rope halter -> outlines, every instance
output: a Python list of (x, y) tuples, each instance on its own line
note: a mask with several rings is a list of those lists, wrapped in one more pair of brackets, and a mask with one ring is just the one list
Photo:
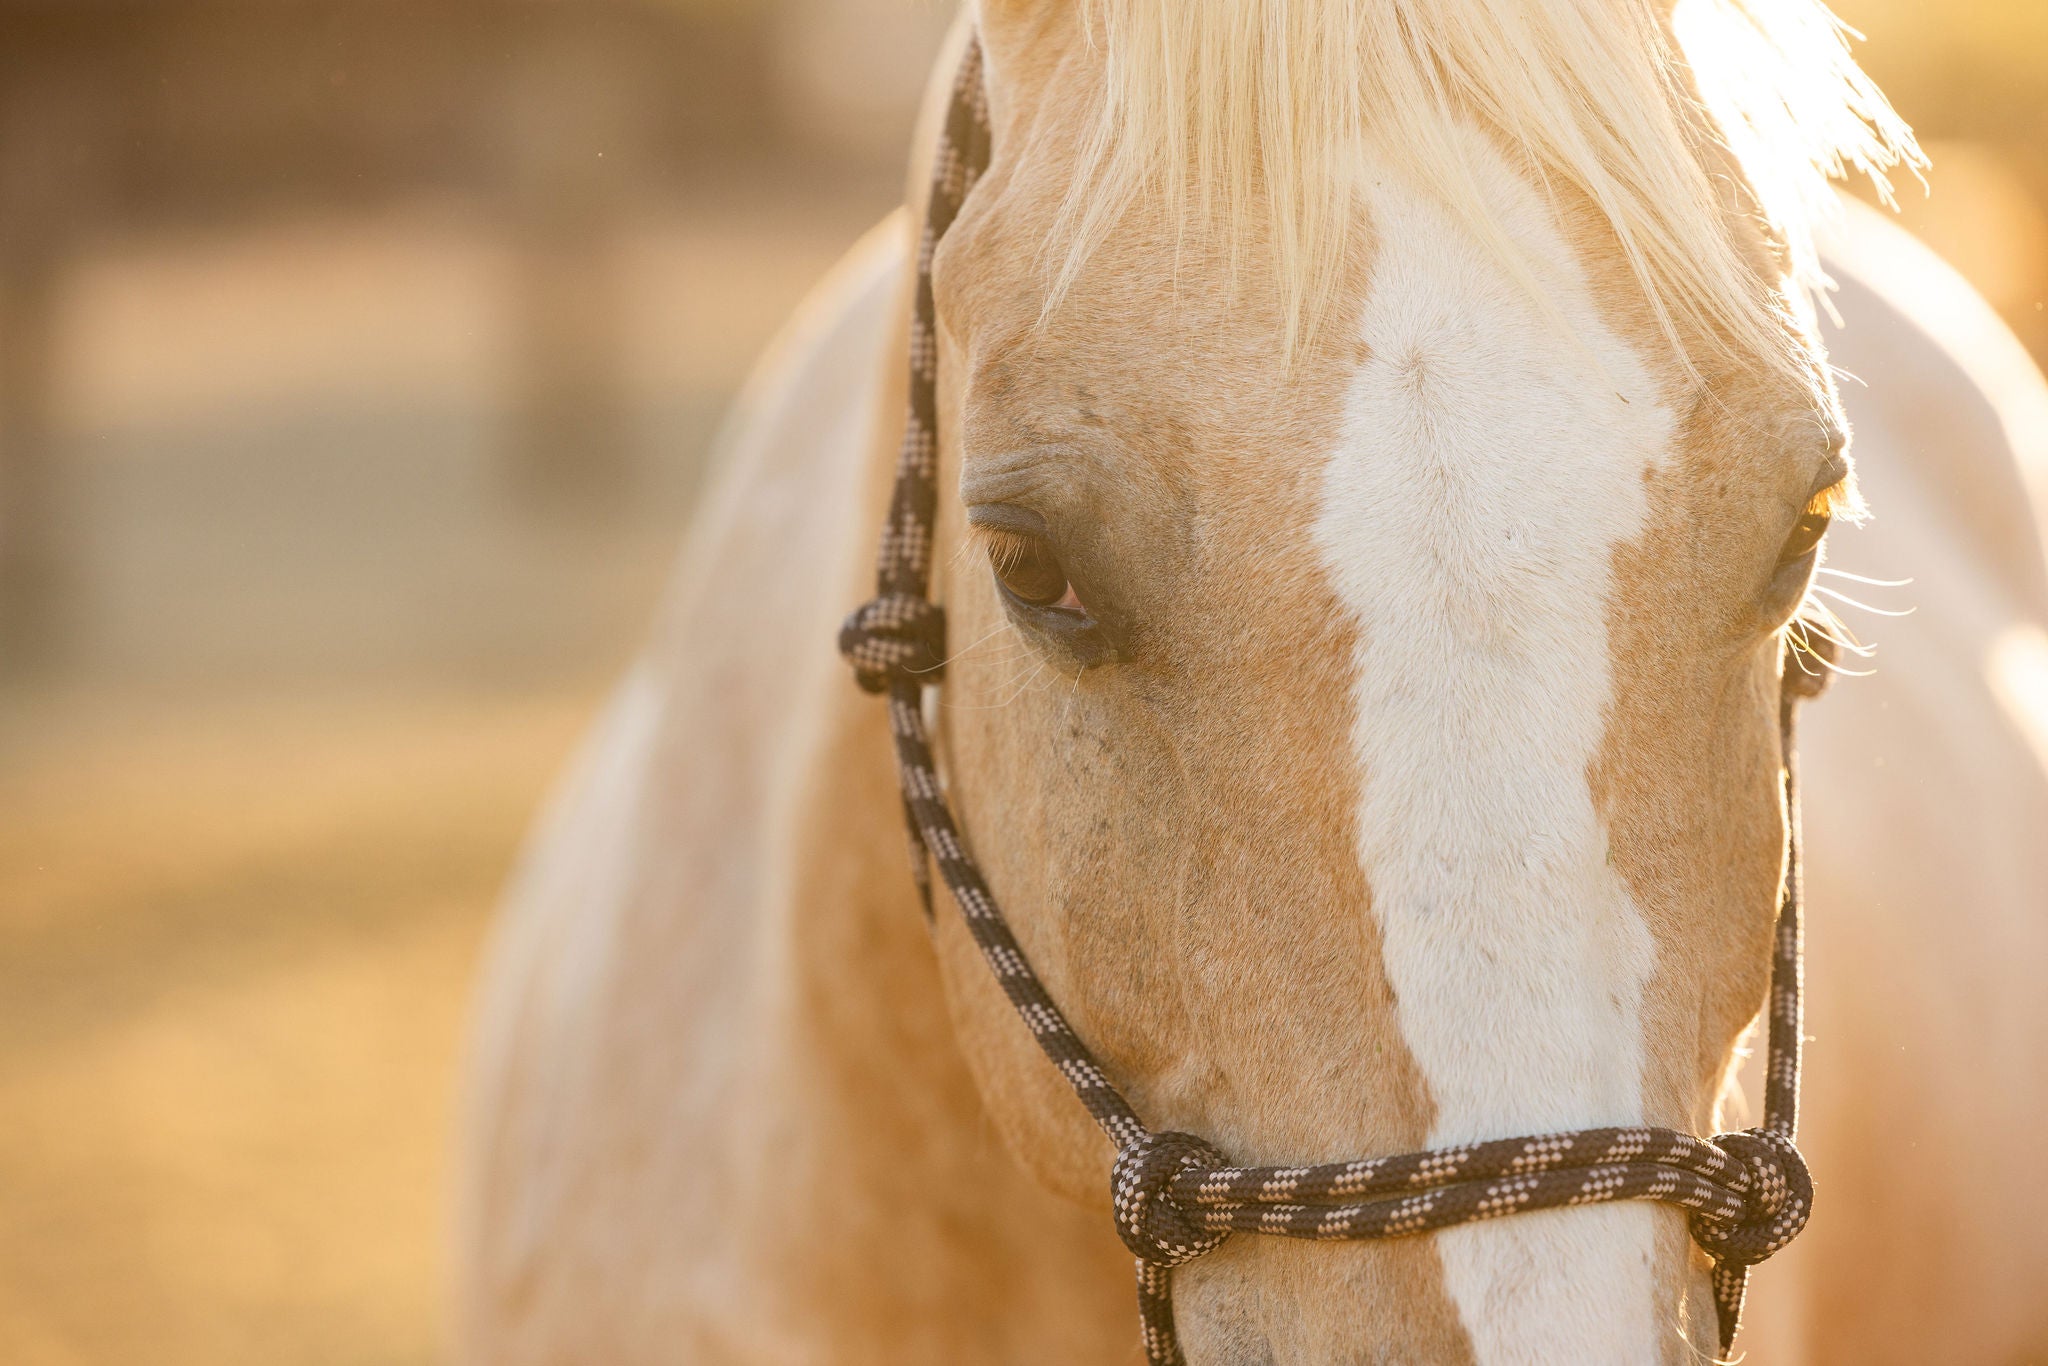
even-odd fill
[(1125, 1244), (1139, 1260), (1166, 1269), (1195, 1259), (1219, 1247), (1233, 1231), (1227, 1226), (1214, 1230), (1203, 1224), (1201, 1207), (1184, 1207), (1175, 1196), (1174, 1183), (1185, 1176), (1199, 1181), (1228, 1165), (1222, 1155), (1204, 1140), (1184, 1132), (1168, 1131), (1140, 1135), (1120, 1149), (1111, 1172), (1112, 1199), (1116, 1230)]
[(920, 596), (892, 592), (873, 599), (848, 616), (839, 633), (839, 650), (854, 670), (856, 681), (863, 690), (876, 695), (887, 691), (892, 678), (909, 678), (924, 682), (937, 682), (943, 670), (945, 655), (945, 609)]
[(1716, 1145), (1740, 1163), (1739, 1186), (1731, 1186), (1742, 1203), (1742, 1212), (1731, 1221), (1716, 1220), (1704, 1211), (1696, 1211), (1688, 1221), (1693, 1238), (1718, 1264), (1745, 1267), (1761, 1262), (1787, 1246), (1804, 1227), (1811, 1212), (1813, 1189), (1808, 1167), (1792, 1140), (1768, 1129), (1759, 1128), (1716, 1136)]
[(1147, 1127), (1046, 992), (960, 836), (937, 775), (921, 706), (924, 687), (938, 682), (946, 656), (944, 610), (929, 599), (929, 568), (937, 506), (937, 345), (930, 271), (933, 251), (990, 159), (990, 136), (978, 44), (970, 40), (952, 93), (921, 239), (912, 319), (909, 412), (878, 564), (878, 596), (848, 617), (838, 642), (864, 690), (887, 694), (918, 888), (931, 913), (927, 859), (935, 864), (999, 985), (1037, 1042), (1114, 1145), (1112, 1201), (1117, 1232), (1136, 1258), (1143, 1341), (1149, 1366), (1185, 1366), (1174, 1327), (1170, 1270), (1213, 1251), (1236, 1232), (1318, 1240), (1399, 1238), (1526, 1211), (1622, 1200), (1655, 1200), (1685, 1210), (1693, 1238), (1710, 1258), (1721, 1348), (1731, 1349), (1742, 1308), (1747, 1268), (1785, 1247), (1804, 1225), (1812, 1207), (1812, 1180), (1795, 1145), (1802, 1027), (1802, 945), (1798, 819), (1793, 753), (1794, 704), (1819, 692), (1829, 674), (1786, 646), (1779, 718), (1790, 841), (1772, 958), (1764, 1125), (1707, 1139), (1661, 1127), (1615, 1127), (1485, 1141), (1425, 1151), (1307, 1167), (1236, 1167), (1201, 1137)]

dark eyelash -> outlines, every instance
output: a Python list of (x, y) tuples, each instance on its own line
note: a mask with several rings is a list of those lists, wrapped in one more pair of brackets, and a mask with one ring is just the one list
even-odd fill
[(1023, 557), (1032, 552), (1038, 539), (1003, 527), (977, 524), (969, 527), (970, 542), (979, 548), (988, 558), (998, 573), (1005, 573), (1015, 568)]

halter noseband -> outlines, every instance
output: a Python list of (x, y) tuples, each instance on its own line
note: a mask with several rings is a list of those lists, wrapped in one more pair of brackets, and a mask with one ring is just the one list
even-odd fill
[(1733, 1346), (1749, 1267), (1786, 1246), (1808, 1220), (1813, 1186), (1795, 1144), (1802, 1028), (1802, 941), (1798, 814), (1793, 756), (1795, 702), (1818, 692), (1826, 677), (1789, 656), (1784, 660), (1780, 723), (1790, 840), (1772, 958), (1764, 1125), (1708, 1139), (1641, 1125), (1476, 1142), (1420, 1152), (1307, 1167), (1240, 1167), (1196, 1136), (1147, 1128), (1045, 991), (959, 834), (939, 782), (921, 708), (923, 689), (941, 678), (946, 655), (944, 611), (927, 596), (937, 498), (936, 332), (930, 271), (933, 251), (990, 158), (990, 135), (979, 45), (971, 38), (955, 83), (934, 166), (930, 202), (920, 241), (910, 347), (908, 418), (879, 556), (877, 596), (847, 619), (838, 642), (864, 690), (886, 694), (912, 848), (914, 874), (927, 917), (933, 911), (927, 854), (951, 892), (976, 943), (1014, 1009), (1118, 1151), (1111, 1178), (1116, 1229), (1136, 1257), (1143, 1338), (1149, 1366), (1185, 1366), (1174, 1329), (1170, 1269), (1212, 1251), (1236, 1231), (1326, 1241), (1403, 1237), (1524, 1211), (1624, 1200), (1655, 1200), (1685, 1208), (1692, 1237), (1711, 1257), (1721, 1350)]

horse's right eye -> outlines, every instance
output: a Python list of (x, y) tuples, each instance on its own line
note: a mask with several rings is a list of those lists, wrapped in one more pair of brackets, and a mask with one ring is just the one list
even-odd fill
[(996, 579), (1006, 592), (1027, 606), (1076, 611), (1084, 611), (1055, 552), (1044, 537), (1004, 528), (979, 527)]

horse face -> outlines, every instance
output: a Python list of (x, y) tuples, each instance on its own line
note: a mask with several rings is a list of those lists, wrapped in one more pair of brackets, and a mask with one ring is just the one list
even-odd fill
[[(1471, 174), (1532, 277), (1523, 281), (1428, 195), (1367, 160), (1355, 240), (1326, 325), (1304, 352), (1283, 360), (1283, 323), (1257, 270), (1135, 206), (1047, 312), (1044, 256), (1100, 74), (1078, 32), (1037, 19), (1027, 59), (996, 46), (996, 160), (938, 253), (943, 480), (958, 481), (938, 533), (953, 649), (937, 722), (952, 796), (977, 856), (1053, 995), (1153, 1127), (1191, 1130), (1247, 1163), (1305, 1163), (1554, 1129), (1638, 1121), (1707, 1133), (1737, 1039), (1761, 1005), (1784, 843), (1776, 721), (1779, 637), (1812, 572), (1810, 504), (1848, 475), (1826, 388), (1731, 367), (1692, 382), (1643, 304), (1610, 232), (1588, 206), (1551, 200), (1481, 132), (1464, 137)], [(1195, 1362), (1676, 1360), (1714, 1339), (1703, 1265), (1671, 1209), (1618, 1204), (1521, 1216), (1407, 1241), (1350, 1246), (1240, 1237), (1177, 1275), (1183, 1343)], [(1051, 1185), (1104, 1204), (1109, 1151), (987, 978), (956, 917), (939, 916), (941, 956), (963, 1043), (1008, 1144)]]

